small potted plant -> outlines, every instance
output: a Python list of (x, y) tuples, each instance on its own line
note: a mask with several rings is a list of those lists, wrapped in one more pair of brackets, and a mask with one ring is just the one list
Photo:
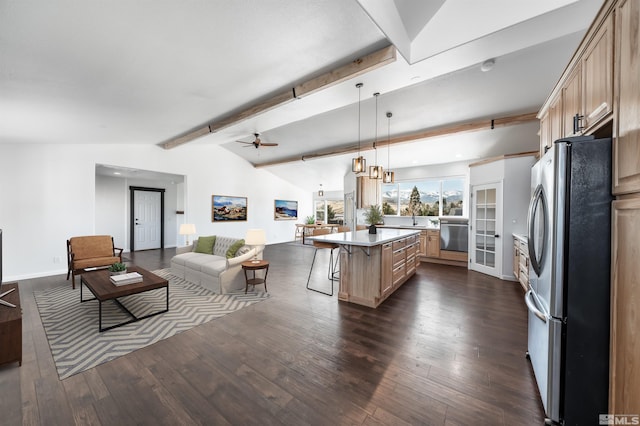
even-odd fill
[(305, 220), (307, 225), (311, 225), (315, 224), (315, 216), (307, 216)]
[(369, 228), (369, 234), (377, 234), (376, 224), (383, 224), (383, 215), (381, 209), (379, 205), (371, 205), (368, 210), (364, 212), (364, 219), (366, 223), (370, 225)]
[(119, 275), (124, 274), (127, 272), (127, 268), (125, 263), (117, 262), (108, 267), (108, 269), (111, 275)]

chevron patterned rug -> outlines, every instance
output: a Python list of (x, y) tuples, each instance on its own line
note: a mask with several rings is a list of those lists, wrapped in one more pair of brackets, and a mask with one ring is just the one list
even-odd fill
[[(241, 292), (222, 295), (216, 294), (202, 287), (171, 275), (169, 268), (152, 272), (169, 280), (170, 303), (168, 312), (101, 333), (98, 330), (98, 300), (80, 303), (79, 290), (72, 290), (70, 285), (34, 292), (34, 296), (49, 343), (60, 380), (66, 378), (196, 326), (231, 313), (269, 297), (265, 292)], [(160, 289), (119, 299), (123, 305), (138, 317), (164, 309), (166, 305), (166, 289)], [(103, 327), (130, 319), (113, 301), (103, 303)], [(86, 287), (83, 291), (83, 298), (93, 297)]]

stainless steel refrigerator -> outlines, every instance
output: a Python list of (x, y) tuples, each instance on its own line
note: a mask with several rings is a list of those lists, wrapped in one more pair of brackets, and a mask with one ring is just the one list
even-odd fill
[(611, 174), (611, 139), (596, 139), (592, 137), (577, 137), (558, 140), (532, 168), (532, 195), (528, 218), (528, 246), (530, 258), (530, 288), (525, 297), (528, 312), (528, 356), (531, 362), (546, 415), (548, 424), (587, 425), (598, 424), (600, 414), (606, 414), (608, 405), (610, 294)]

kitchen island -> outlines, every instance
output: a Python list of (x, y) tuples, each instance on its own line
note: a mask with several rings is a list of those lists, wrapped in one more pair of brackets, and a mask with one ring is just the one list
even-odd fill
[(371, 307), (376, 307), (381, 303), (415, 273), (420, 230), (379, 228), (376, 234), (369, 234), (367, 230), (323, 235), (309, 238), (310, 239), (339, 245), (340, 271), (340, 283), (338, 296), (339, 300), (350, 302)]

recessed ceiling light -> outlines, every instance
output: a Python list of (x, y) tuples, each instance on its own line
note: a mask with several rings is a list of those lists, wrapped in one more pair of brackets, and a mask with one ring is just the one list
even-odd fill
[(113, 172), (114, 175), (121, 175), (121, 173), (119, 172)]
[(421, 76), (417, 75), (412, 77), (409, 79), (413, 81), (421, 79)]

